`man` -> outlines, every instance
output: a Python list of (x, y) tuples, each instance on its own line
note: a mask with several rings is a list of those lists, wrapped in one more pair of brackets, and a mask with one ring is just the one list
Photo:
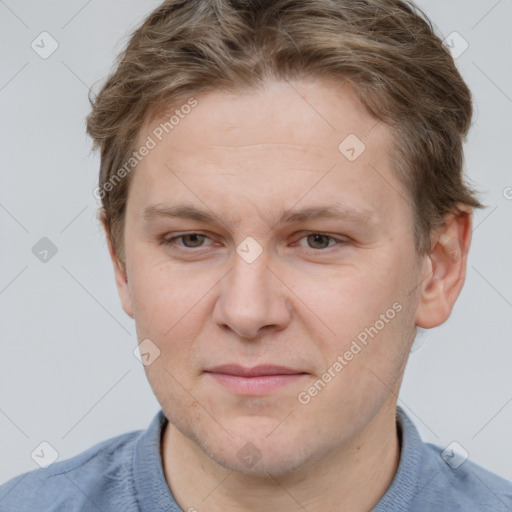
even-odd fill
[(189, 2), (170, 0), (158, 7), (132, 37), (115, 70), (94, 101), (87, 129), (101, 153), (100, 185), (96, 191), (123, 310), (134, 320), (147, 376), (162, 409), (145, 432), (132, 432), (106, 441), (73, 458), (15, 478), (0, 488), (1, 511), (265, 511), (512, 511), (512, 485), (450, 450), (423, 443), (409, 417), (397, 405), (397, 396), (417, 327), (432, 328), (446, 322), (464, 283), (473, 209), (482, 206), (464, 180), (462, 144), (471, 123), (471, 96), (452, 59), (421, 14), (399, 0), (238, 1), (216, 0)]

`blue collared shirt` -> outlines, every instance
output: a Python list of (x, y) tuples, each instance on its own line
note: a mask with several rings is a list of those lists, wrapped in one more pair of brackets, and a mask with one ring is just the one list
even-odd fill
[[(161, 409), (146, 430), (130, 432), (99, 443), (78, 455), (66, 460), (54, 463), (45, 469), (40, 468), (15, 477), (0, 487), (0, 512), (183, 512), (176, 502), (165, 479), (160, 453), (161, 437), (168, 420)], [(397, 422), (401, 436), (401, 453), (398, 469), (388, 490), (371, 512), (512, 512), (512, 483), (480, 467), (468, 459), (461, 463), (450, 450), (442, 455), (443, 449), (422, 441), (416, 428), (403, 409), (397, 406)]]

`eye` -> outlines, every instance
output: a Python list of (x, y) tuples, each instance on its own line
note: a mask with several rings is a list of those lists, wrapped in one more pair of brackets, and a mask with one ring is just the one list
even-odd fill
[[(206, 235), (199, 233), (188, 233), (161, 240), (160, 244), (171, 248), (180, 251), (190, 252), (190, 250), (207, 247), (206, 241), (211, 239)], [(306, 249), (312, 249), (317, 252), (322, 251), (336, 245), (340, 246), (348, 244), (350, 240), (333, 237), (329, 235), (321, 233), (309, 233), (298, 240), (298, 244)], [(306, 239), (307, 246), (304, 246), (301, 242)]]
[[(347, 240), (335, 238), (326, 234), (318, 233), (310, 233), (299, 240), (307, 240), (308, 248), (319, 250), (326, 249), (335, 245), (341, 245), (349, 243)], [(330, 241), (333, 244), (329, 245)]]
[[(184, 250), (189, 249), (198, 248), (203, 246), (203, 242), (208, 238), (207, 236), (199, 233), (189, 233), (162, 240), (160, 244), (167, 246), (177, 246), (178, 249), (182, 249)], [(178, 244), (177, 241), (180, 240), (184, 243), (182, 244)]]

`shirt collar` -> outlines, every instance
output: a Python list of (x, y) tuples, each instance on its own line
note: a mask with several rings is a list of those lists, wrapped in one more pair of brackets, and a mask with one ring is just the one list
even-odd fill
[(182, 512), (174, 500), (164, 475), (161, 452), (161, 446), (162, 436), (168, 421), (161, 409), (154, 418), (146, 431), (142, 433), (135, 446), (133, 461), (133, 472), (135, 488), (140, 512)]
[(425, 452), (423, 448), (423, 442), (414, 424), (402, 408), (397, 405), (396, 414), (397, 427), (401, 441), (401, 449), (398, 467), (392, 482), (390, 486), (377, 505), (373, 508), (371, 512), (406, 512), (410, 511), (410, 504), (418, 492), (418, 485)]
[[(147, 430), (142, 433), (136, 444), (133, 459), (133, 474), (139, 507), (142, 512), (181, 512), (172, 495), (164, 475), (161, 452), (161, 446), (162, 436), (168, 421), (161, 409), (155, 416)], [(414, 424), (401, 407), (397, 405), (396, 416), (397, 425), (401, 441), (401, 450), (398, 468), (390, 487), (371, 512), (407, 512), (410, 504), (418, 490), (419, 473), (421, 469), (424, 452), (421, 448), (423, 443), (419, 434)]]

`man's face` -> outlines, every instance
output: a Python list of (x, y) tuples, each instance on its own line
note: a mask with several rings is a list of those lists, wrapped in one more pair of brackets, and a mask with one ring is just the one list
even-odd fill
[[(418, 299), (414, 290), (421, 277), (421, 265), (414, 248), (413, 215), (405, 190), (395, 176), (389, 155), (392, 139), (390, 129), (369, 116), (347, 85), (308, 81), (295, 83), (271, 82), (265, 90), (238, 95), (214, 92), (196, 96), (198, 103), (159, 143), (154, 134), (161, 120), (145, 125), (138, 138), (142, 145), (149, 134), (158, 143), (141, 162), (133, 177), (127, 203), (125, 235), (128, 286), (120, 289), (125, 311), (135, 317), (138, 340), (150, 339), (161, 353), (146, 369), (148, 379), (168, 419), (187, 438), (198, 444), (213, 460), (229, 468), (245, 472), (283, 474), (308, 461), (318, 460), (355, 440), (380, 415), (393, 409), (413, 336)], [(157, 215), (154, 208), (173, 208), (179, 205), (201, 210), (219, 219), (214, 221)], [(231, 374), (263, 365), (286, 367), (293, 375), (254, 378)], [(317, 209), (339, 210), (332, 217), (312, 214)], [(308, 209), (308, 216), (290, 215)], [(238, 368), (216, 368), (227, 364)], [(256, 373), (272, 373), (264, 368)]]

